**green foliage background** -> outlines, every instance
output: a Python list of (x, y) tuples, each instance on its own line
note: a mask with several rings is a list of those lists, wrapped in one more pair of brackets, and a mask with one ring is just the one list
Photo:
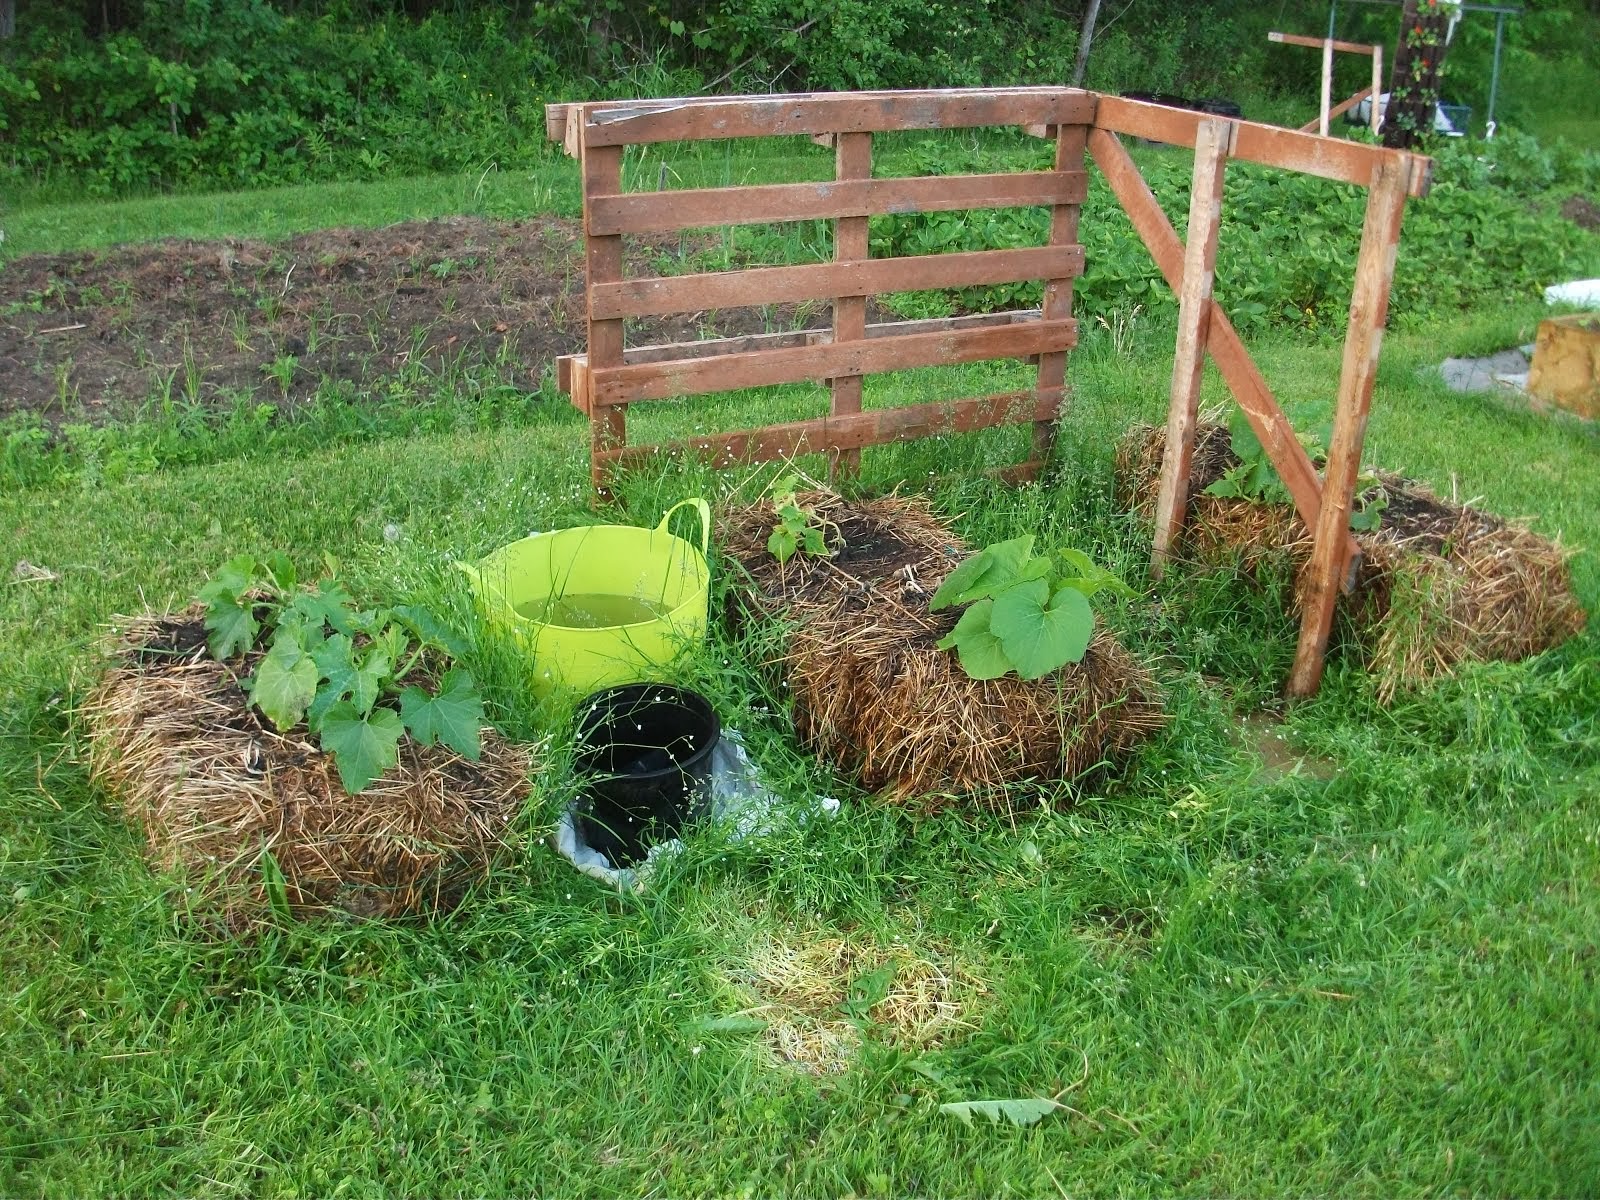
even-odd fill
[[(1063, 83), (1070, 74), (1081, 17), (1080, 4), (1037, 5), (1015, 0), (519, 0), (512, 4), (479, 0), (17, 0), (17, 33), (0, 50), (0, 183), (107, 195), (147, 190), (235, 187), (526, 165), (547, 156), (542, 105), (552, 99), (747, 91)], [(1231, 0), (1191, 6), (1163, 0), (1127, 0), (1103, 10), (1087, 83), (1102, 90), (1147, 89), (1234, 96), (1256, 110), (1311, 95), (1315, 66), (1307, 52), (1266, 43), (1268, 28), (1321, 32), (1327, 7), (1312, 0), (1286, 0), (1275, 8)], [(1600, 98), (1588, 84), (1596, 67), (1596, 14), (1581, 0), (1534, 0), (1525, 16), (1509, 24), (1501, 117), (1528, 126), (1546, 109), (1554, 131), (1580, 138), (1600, 117)], [(1493, 23), (1477, 16), (1463, 23), (1450, 65), (1452, 98), (1484, 107)], [(1395, 11), (1380, 6), (1347, 6), (1338, 33), (1393, 43)], [(1360, 86), (1355, 60), (1340, 63), (1340, 89)]]

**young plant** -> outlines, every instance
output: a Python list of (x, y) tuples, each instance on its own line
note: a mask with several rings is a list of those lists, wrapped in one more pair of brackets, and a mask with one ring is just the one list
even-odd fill
[[(1259, 439), (1241, 410), (1236, 409), (1230, 417), (1230, 447), (1240, 462), (1204, 490), (1204, 495), (1245, 499), (1253, 502), (1287, 504), (1293, 501)], [(1364, 473), (1357, 477), (1356, 490), (1357, 506), (1350, 516), (1350, 527), (1357, 531), (1374, 531), (1380, 527), (1383, 513), (1388, 503), (1388, 494), (1374, 475)], [(1331, 430), (1326, 426), (1296, 434), (1312, 463), (1325, 462)]]
[(1081, 661), (1093, 636), (1094, 618), (1089, 598), (1105, 589), (1132, 596), (1129, 586), (1080, 551), (1068, 549), (1058, 552), (1066, 573), (1057, 573), (1055, 557), (1033, 554), (1034, 535), (1026, 535), (984, 548), (958, 566), (933, 595), (929, 610), (935, 612), (958, 605), (967, 605), (955, 628), (936, 644), (941, 650), (955, 649), (969, 678), (994, 679), (1014, 671), (1024, 680), (1038, 679), (1065, 665)]
[(260, 561), (247, 554), (233, 558), (201, 590), (209, 647), (218, 661), (246, 654), (261, 641), (268, 646), (245, 686), (251, 702), (282, 733), (303, 723), (335, 761), (346, 792), (359, 793), (398, 761), (398, 744), (408, 733), (419, 746), (441, 743), (472, 761), (479, 757), (483, 706), (470, 672), (457, 666), (444, 671), (432, 692), (410, 679), (426, 655), (446, 657), (460, 653), (460, 643), (430, 611), (413, 605), (361, 610), (334, 576), (300, 588), (290, 559), (277, 552)]
[(825, 524), (815, 513), (800, 506), (796, 497), (797, 478), (787, 474), (774, 481), (769, 493), (777, 520), (767, 541), (767, 549), (780, 563), (784, 563), (798, 551), (825, 558), (829, 553), (825, 538)]

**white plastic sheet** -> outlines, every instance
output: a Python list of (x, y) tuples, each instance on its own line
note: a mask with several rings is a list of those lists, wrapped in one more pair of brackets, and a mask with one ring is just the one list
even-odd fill
[[(816, 812), (831, 816), (839, 810), (840, 802), (832, 797), (821, 797), (811, 804), (789, 803), (765, 786), (737, 731), (724, 728), (712, 755), (710, 821), (725, 826), (727, 839), (735, 842), (773, 831), (789, 823), (802, 824)], [(570, 808), (560, 819), (552, 839), (555, 849), (582, 873), (620, 891), (641, 891), (658, 862), (682, 852), (682, 842), (674, 838), (650, 847), (645, 860), (632, 867), (614, 867), (603, 853), (585, 844)]]

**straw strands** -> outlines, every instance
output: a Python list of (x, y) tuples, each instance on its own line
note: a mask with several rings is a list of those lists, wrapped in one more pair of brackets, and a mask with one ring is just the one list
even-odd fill
[[(1564, 547), (1500, 517), (1438, 498), (1421, 485), (1386, 473), (1376, 477), (1388, 500), (1379, 529), (1355, 534), (1363, 552), (1352, 612), (1382, 701), (1389, 702), (1398, 689), (1416, 687), (1472, 661), (1518, 660), (1550, 648), (1583, 629), (1587, 617), (1574, 595)], [(1203, 495), (1203, 490), (1235, 464), (1226, 428), (1205, 422), (1198, 429), (1183, 542), (1190, 559), (1211, 563), (1229, 559), (1252, 571), (1271, 558), (1288, 559), (1302, 583), (1312, 548), (1312, 537), (1291, 506)], [(1163, 427), (1134, 426), (1117, 446), (1116, 491), (1122, 505), (1152, 520), (1165, 439)]]
[(489, 869), (528, 793), (534, 757), (485, 729), (481, 761), (471, 762), (440, 746), (419, 748), (407, 738), (400, 746), (400, 762), (359, 795), (346, 795), (331, 757), (310, 742), (303, 726), (281, 735), (248, 710), (235, 666), (210, 659), (198, 609), (177, 616), (134, 618), (112, 648), (112, 665), (85, 705), (92, 775), (129, 820), (144, 830), (149, 858), (158, 869), (178, 872), (193, 886), (194, 910), (218, 916), (231, 928), (248, 927), (279, 902), (298, 915), (331, 908), (362, 916), (393, 916), (448, 908)]
[(954, 655), (934, 647), (956, 622), (957, 613), (929, 614), (928, 599), (968, 550), (918, 499), (890, 498), (850, 503), (825, 492), (809, 492), (798, 498), (826, 529), (832, 557), (797, 554), (781, 565), (764, 547), (774, 521), (770, 506), (762, 502), (728, 512), (719, 521), (726, 547), (747, 576), (741, 599), (752, 613), (784, 622), (781, 665), (793, 693), (798, 732), (814, 751), (891, 800), (931, 812), (959, 797), (984, 807), (1010, 813), (1018, 796), (1006, 786), (1026, 780), (1070, 779), (1126, 751), (1163, 722), (1153, 678), (1105, 630), (1098, 631), (1084, 659), (1042, 680), (971, 680)]

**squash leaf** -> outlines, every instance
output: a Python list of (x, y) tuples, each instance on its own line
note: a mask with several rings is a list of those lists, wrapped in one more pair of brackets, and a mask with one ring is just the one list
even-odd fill
[(1068, 663), (1081, 661), (1092, 636), (1094, 617), (1086, 597), (1074, 587), (1064, 586), (1052, 593), (1044, 580), (1031, 580), (1008, 590), (995, 599), (989, 627), (1022, 680), (1038, 679)]
[(333, 755), (346, 791), (352, 794), (362, 791), (386, 770), (398, 762), (398, 744), (405, 731), (400, 716), (388, 708), (378, 708), (363, 717), (348, 700), (333, 706), (323, 719), (320, 739), (322, 748)]
[(484, 717), (484, 708), (470, 673), (461, 667), (445, 672), (437, 694), (432, 696), (419, 687), (409, 685), (400, 695), (401, 718), (406, 728), (420, 745), (430, 745), (437, 741), (475, 762), (481, 754), (480, 731)]

